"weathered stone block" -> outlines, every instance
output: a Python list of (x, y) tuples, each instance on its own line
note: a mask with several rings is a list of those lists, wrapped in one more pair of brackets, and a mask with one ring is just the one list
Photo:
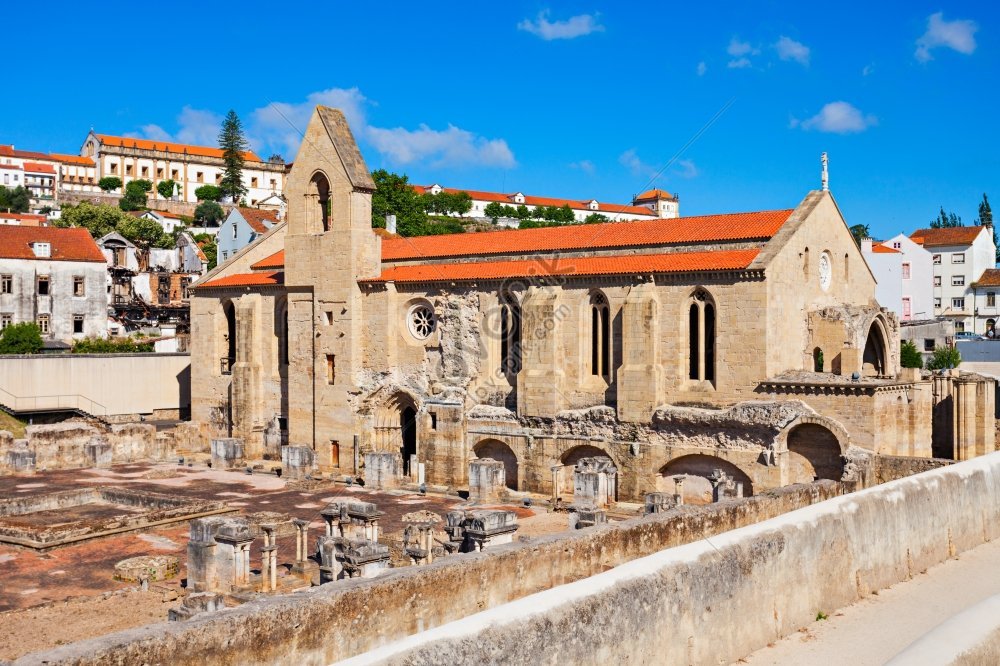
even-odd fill
[(501, 492), (505, 489), (505, 467), (503, 462), (489, 458), (480, 458), (469, 461), (469, 500), (476, 502), (494, 502), (499, 500)]
[(393, 453), (387, 452), (367, 452), (364, 457), (365, 462), (364, 475), (365, 487), (369, 489), (392, 489), (397, 488), (401, 485), (403, 477), (403, 464), (401, 455), (397, 452)]
[(315, 453), (310, 447), (304, 446), (281, 446), (282, 474), (291, 479), (301, 479), (312, 473), (316, 466), (316, 458)]
[(217, 439), (212, 439), (210, 447), (212, 460), (212, 467), (219, 469), (230, 469), (238, 466), (244, 457), (244, 449), (242, 440), (238, 438), (221, 438)]

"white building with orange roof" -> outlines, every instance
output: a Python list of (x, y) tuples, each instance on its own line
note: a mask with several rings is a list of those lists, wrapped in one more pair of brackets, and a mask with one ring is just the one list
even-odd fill
[(870, 239), (864, 239), (861, 246), (863, 254), (878, 283), (875, 295), (881, 304), (894, 311), (902, 322), (926, 320), (935, 318), (933, 287), (934, 276), (931, 253), (902, 233), (883, 242), (875, 243)]
[(49, 156), (55, 164), (58, 172), (58, 192), (91, 193), (99, 192), (96, 164), (92, 158), (78, 155), (73, 155), (53, 153)]
[[(163, 200), (156, 187), (161, 181), (172, 180), (180, 186), (179, 200), (193, 203), (197, 201), (195, 190), (204, 185), (220, 185), (224, 171), (223, 151), (217, 147), (201, 146), (99, 134), (91, 131), (83, 143), (81, 155), (95, 160), (97, 180), (110, 176), (119, 177), (124, 185), (133, 180), (144, 179), (154, 184), (147, 198), (154, 207), (156, 200)], [(244, 156), (246, 161), (243, 173), (243, 184), (247, 188), (246, 201), (250, 206), (272, 195), (281, 193), (284, 187), (285, 163), (265, 161), (249, 150)]]
[(661, 189), (651, 189), (633, 197), (632, 206), (638, 206), (645, 207), (655, 213), (658, 217), (665, 218), (674, 218), (679, 217), (679, 196), (665, 191)]
[(466, 193), (472, 198), (472, 208), (466, 216), (478, 218), (486, 217), (486, 206), (493, 202), (516, 208), (523, 205), (531, 211), (541, 208), (551, 207), (560, 208), (567, 206), (573, 211), (575, 222), (584, 222), (588, 216), (595, 214), (603, 215), (608, 221), (622, 221), (638, 219), (652, 219), (678, 216), (677, 199), (672, 199), (674, 208), (670, 211), (665, 209), (661, 212), (645, 204), (624, 204), (601, 202), (595, 199), (570, 199), (529, 195), (522, 192), (503, 193), (443, 187), (437, 183), (429, 186), (413, 185), (414, 190), (421, 194), (430, 194), (435, 195), (443, 193), (452, 194)]

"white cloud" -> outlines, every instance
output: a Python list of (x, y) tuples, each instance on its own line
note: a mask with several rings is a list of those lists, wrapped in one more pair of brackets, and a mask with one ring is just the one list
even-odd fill
[(155, 124), (144, 125), (136, 135), (140, 137), (158, 141), (167, 141), (198, 145), (216, 145), (223, 117), (211, 111), (195, 109), (189, 106), (184, 106), (176, 120), (178, 131), (172, 135), (160, 126)]
[(592, 161), (588, 160), (580, 160), (580, 161), (571, 163), (569, 166), (574, 169), (577, 169), (591, 176), (596, 170), (596, 168)]
[[(311, 93), (301, 103), (274, 102), (254, 110), (245, 119), (245, 131), (254, 150), (265, 157), (273, 152), (281, 152), (289, 161), (294, 159), (302, 139), (302, 135), (316, 106), (323, 105), (337, 108), (344, 112), (356, 140), (373, 148), (389, 162), (400, 165), (421, 161), (432, 167), (488, 166), (511, 167), (517, 163), (505, 140), (485, 138), (450, 124), (444, 130), (435, 130), (422, 123), (415, 131), (402, 128), (381, 128), (367, 124), (366, 107), (372, 103), (356, 88), (332, 88)], [(147, 125), (141, 128), (141, 136), (157, 140), (172, 140), (203, 145), (216, 145), (222, 117), (212, 112), (184, 107), (177, 120), (179, 129), (173, 136), (157, 125)]]
[(700, 173), (700, 171), (692, 160), (684, 159), (677, 162), (673, 171), (678, 177), (689, 179), (697, 177)]
[(561, 39), (572, 39), (596, 32), (603, 32), (606, 28), (599, 23), (599, 14), (585, 14), (574, 16), (566, 20), (548, 21), (549, 11), (544, 9), (538, 15), (535, 21), (526, 18), (517, 24), (518, 29), (535, 35), (546, 41)]
[(698, 75), (698, 76), (702, 76), (706, 73), (707, 69), (707, 64), (703, 61), (698, 63), (696, 70)]
[(320, 104), (342, 110), (358, 140), (366, 127), (364, 108), (367, 100), (357, 87), (348, 89), (332, 88), (310, 93), (305, 101), (297, 103), (275, 102), (255, 110), (251, 113), (248, 131), (252, 145), (259, 150), (266, 147), (273, 151), (283, 151), (288, 160), (294, 159), (306, 127), (315, 107)]
[(513, 154), (504, 139), (487, 139), (449, 124), (446, 130), (435, 130), (422, 123), (416, 131), (399, 127), (389, 129), (369, 126), (365, 134), (369, 143), (393, 164), (404, 165), (419, 161), (426, 162), (432, 167), (459, 166), (471, 165), (509, 168), (516, 164)]
[(638, 155), (635, 148), (627, 150), (620, 155), (618, 161), (632, 172), (633, 175), (637, 175), (650, 176), (654, 174), (656, 170), (653, 166), (646, 163), (641, 160)]
[(737, 57), (751, 55), (755, 55), (759, 54), (759, 49), (753, 47), (750, 42), (741, 41), (737, 38), (733, 36), (727, 48), (727, 53), (731, 56)]
[(727, 67), (731, 69), (738, 69), (747, 68), (751, 67), (751, 62), (748, 58), (744, 57), (743, 58), (735, 59), (728, 62)]
[(849, 103), (842, 101), (827, 103), (815, 116), (800, 122), (794, 118), (791, 123), (792, 127), (800, 126), (804, 130), (816, 130), (822, 132), (844, 134), (857, 133), (877, 124), (877, 118), (870, 114), (864, 114), (858, 109)]
[(938, 47), (946, 47), (967, 55), (972, 54), (976, 48), (975, 34), (978, 29), (978, 25), (974, 21), (957, 19), (952, 21), (944, 21), (942, 12), (938, 12), (928, 17), (928, 24), (926, 32), (917, 40), (916, 45), (915, 57), (923, 63), (933, 59), (931, 50)]
[(810, 52), (810, 48), (801, 43), (786, 36), (781, 36), (774, 45), (780, 59), (784, 61), (795, 61), (805, 66), (809, 66)]

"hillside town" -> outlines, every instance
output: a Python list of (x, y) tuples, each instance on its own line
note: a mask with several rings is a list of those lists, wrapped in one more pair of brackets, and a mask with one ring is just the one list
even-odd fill
[[(158, 94), (183, 101), (173, 126), (158, 103), (120, 89), (58, 112), (0, 108), (0, 423), (0, 663), (20, 664), (987, 664), (1000, 656), (1000, 329), (1000, 249), (989, 198), (996, 184), (965, 124), (953, 123), (955, 162), (902, 161), (889, 177), (880, 159), (890, 141), (907, 142), (891, 93), (852, 83), (883, 104), (877, 115), (837, 100), (808, 117), (774, 91), (816, 97), (810, 82), (843, 70), (843, 53), (824, 36), (785, 29), (769, 38), (726, 34), (716, 59), (695, 60), (665, 98), (646, 73), (614, 72), (656, 103), (591, 109), (543, 104), (456, 104), (436, 89), (408, 92), (424, 106), (390, 96), (404, 81), (359, 69), (356, 84), (260, 105), (260, 86), (203, 86)], [(572, 16), (547, 9), (504, 28), (528, 81), (543, 69), (602, 86), (612, 80), (592, 64), (603, 43), (648, 53), (610, 10)], [(852, 75), (883, 86), (976, 58), (977, 20), (915, 13), (912, 63), (883, 47)], [(687, 6), (671, 12), (682, 43), (724, 19)], [(697, 86), (740, 87), (754, 94), (707, 104)], [(763, 8), (739, 25), (765, 35), (781, 16)], [(886, 32), (903, 30), (873, 7), (873, 22)], [(906, 196), (938, 178), (937, 198)], [(384, 19), (382, 39), (396, 45), (395, 18)], [(276, 8), (268, 30), (284, 26), (290, 10)], [(920, 106), (913, 121), (944, 131)], [(281, 57), (306, 57), (308, 45), (295, 43)], [(265, 55), (254, 74), (278, 72)], [(498, 56), (469, 50), (472, 63)], [(283, 67), (290, 86), (303, 76)], [(646, 19), (669, 17), (650, 5)]]

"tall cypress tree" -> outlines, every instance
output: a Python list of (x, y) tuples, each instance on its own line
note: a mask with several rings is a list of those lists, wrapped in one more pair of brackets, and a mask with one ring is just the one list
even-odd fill
[(225, 196), (229, 196), (234, 203), (238, 204), (247, 192), (242, 180), (242, 172), (245, 162), (244, 154), (249, 148), (249, 144), (243, 132), (241, 122), (234, 110), (230, 110), (223, 122), (219, 137), (219, 146), (224, 152), (225, 169), (219, 187)]

